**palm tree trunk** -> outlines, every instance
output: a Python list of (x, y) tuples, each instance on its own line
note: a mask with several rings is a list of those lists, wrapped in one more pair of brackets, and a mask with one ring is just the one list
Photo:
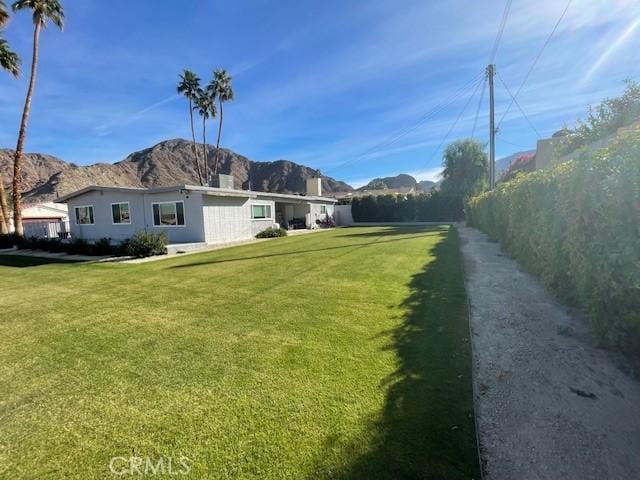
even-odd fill
[(2, 177), (0, 175), (0, 231), (3, 235), (9, 233), (9, 214), (8, 207), (6, 201), (6, 195), (4, 187), (4, 182)]
[(219, 126), (216, 147), (216, 156), (214, 166), (214, 175), (216, 174), (218, 169), (219, 155), (219, 147), (221, 135), (223, 119), (223, 104), (222, 100), (219, 100), (220, 105), (220, 109)]
[(206, 116), (203, 115), (203, 151), (204, 167), (205, 185), (209, 186), (208, 163), (208, 150), (206, 142)]
[(14, 159), (13, 197), (14, 211), (14, 225), (16, 234), (23, 236), (24, 232), (22, 222), (21, 201), (22, 179), (22, 160), (26, 136), (26, 132), (33, 94), (35, 86), (38, 63), (39, 43), (39, 39), (42, 25), (40, 21), (37, 21), (34, 28), (32, 60), (30, 80), (25, 101)]
[(197, 150), (195, 135), (195, 131), (193, 118), (193, 114), (192, 101), (189, 97), (189, 104), (190, 122), (192, 135), (193, 145), (194, 157), (195, 155), (196, 170), (200, 184), (203, 185), (202, 174), (200, 169), (200, 165)]

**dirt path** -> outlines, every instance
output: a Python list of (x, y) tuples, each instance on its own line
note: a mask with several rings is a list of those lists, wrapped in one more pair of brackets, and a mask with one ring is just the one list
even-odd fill
[(474, 353), (474, 378), (481, 449), (487, 480), (564, 479), (588, 480), (621, 479), (640, 479), (640, 384), (621, 372), (614, 364), (610, 354), (595, 347), (582, 318), (550, 297), (533, 277), (520, 271), (516, 263), (501, 253), (497, 244), (488, 242), (485, 236), (476, 230), (461, 225), (459, 229), (463, 244), (467, 282), (471, 305), (471, 323)]

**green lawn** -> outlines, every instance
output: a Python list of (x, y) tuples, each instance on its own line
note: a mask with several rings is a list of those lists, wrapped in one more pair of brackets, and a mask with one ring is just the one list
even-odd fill
[(29, 259), (0, 256), (0, 478), (43, 479), (143, 478), (112, 475), (108, 467), (111, 457), (189, 458), (190, 475), (175, 478), (292, 478), (395, 479), (412, 478), (459, 479), (479, 478), (472, 409), (467, 311), (457, 233), (445, 226), (412, 228), (350, 228), (286, 238), (144, 264), (39, 263)]

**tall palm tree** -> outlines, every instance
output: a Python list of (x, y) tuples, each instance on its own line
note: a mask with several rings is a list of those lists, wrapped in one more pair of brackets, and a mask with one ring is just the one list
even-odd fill
[(219, 123), (216, 147), (216, 154), (213, 174), (217, 173), (219, 158), (219, 147), (221, 135), (223, 119), (223, 103), (234, 99), (234, 93), (231, 84), (232, 77), (223, 69), (218, 69), (213, 72), (213, 79), (207, 88), (211, 92), (213, 96), (218, 98), (219, 104)]
[(198, 96), (200, 79), (198, 77), (195, 73), (187, 69), (186, 68), (180, 76), (179, 74), (180, 82), (177, 87), (177, 92), (183, 95), (188, 99), (191, 130), (192, 134), (193, 148), (196, 166), (196, 171), (201, 185), (204, 185), (197, 151), (193, 115), (193, 104), (196, 100)]
[[(17, 54), (10, 49), (7, 41), (0, 36), (0, 68), (6, 71), (15, 77), (18, 77), (19, 73), (20, 60)], [(6, 195), (3, 178), (0, 172), (0, 232), (4, 234), (9, 232), (10, 219), (8, 206), (6, 200)], [(4, 1), (0, 0), (0, 28), (3, 28), (9, 22), (9, 15)]]
[(34, 26), (32, 60), (30, 79), (21, 121), (14, 161), (13, 195), (14, 203), (14, 220), (15, 230), (18, 235), (23, 235), (21, 204), (22, 176), (22, 160), (26, 136), (26, 131), (36, 79), (38, 65), (39, 41), (42, 28), (50, 21), (62, 30), (64, 21), (64, 12), (59, 0), (18, 0), (13, 3), (12, 8), (14, 12), (25, 10), (31, 10)]
[(202, 126), (203, 136), (203, 148), (204, 170), (205, 181), (208, 185), (209, 180), (208, 157), (208, 146), (206, 142), (206, 121), (210, 118), (214, 118), (217, 112), (216, 111), (215, 98), (208, 91), (199, 89), (195, 107), (203, 120)]

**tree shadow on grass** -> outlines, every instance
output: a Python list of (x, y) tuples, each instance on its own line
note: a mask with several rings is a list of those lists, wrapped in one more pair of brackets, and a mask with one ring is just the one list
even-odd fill
[[(333, 251), (370, 246), (374, 244), (378, 245), (388, 243), (407, 241), (423, 236), (429, 233), (428, 231), (418, 235), (382, 240), (380, 235), (369, 234), (369, 233), (362, 234), (363, 237), (374, 237), (372, 241), (352, 243), (342, 245), (286, 251), (274, 253), (269, 253), (261, 255), (256, 255), (242, 256), (234, 258), (226, 258), (206, 260), (186, 263), (170, 266), (171, 269), (180, 269), (208, 265), (221, 264), (249, 260), (293, 256), (303, 254)], [(360, 237), (360, 235), (352, 235), (355, 237)], [(396, 231), (395, 236), (400, 235)]]
[(19, 268), (33, 267), (51, 264), (67, 264), (78, 263), (78, 261), (60, 259), (37, 257), (14, 255), (0, 255), (0, 266)]
[(446, 232), (450, 227), (444, 224), (442, 225), (417, 225), (395, 226), (382, 226), (373, 231), (362, 231), (372, 227), (364, 227), (356, 226), (345, 229), (345, 233), (338, 233), (336, 236), (340, 238), (351, 237), (356, 237), (363, 238), (375, 236), (391, 236), (417, 234), (426, 234)]
[[(385, 404), (378, 417), (372, 420), (367, 432), (371, 440), (367, 451), (352, 459), (347, 459), (347, 467), (342, 471), (328, 474), (323, 471), (323, 455), (319, 456), (310, 478), (369, 479), (480, 479), (473, 414), (471, 378), (471, 364), (466, 297), (463, 281), (457, 232), (452, 228), (444, 239), (435, 246), (431, 253), (436, 257), (413, 277), (409, 284), (412, 293), (400, 304), (406, 312), (401, 325), (392, 331), (384, 333), (390, 337), (390, 346), (397, 354), (399, 367), (380, 387), (388, 389)], [(329, 438), (325, 445), (326, 455), (335, 448), (336, 438)], [(362, 450), (359, 445), (352, 448), (341, 449), (348, 455)]]

